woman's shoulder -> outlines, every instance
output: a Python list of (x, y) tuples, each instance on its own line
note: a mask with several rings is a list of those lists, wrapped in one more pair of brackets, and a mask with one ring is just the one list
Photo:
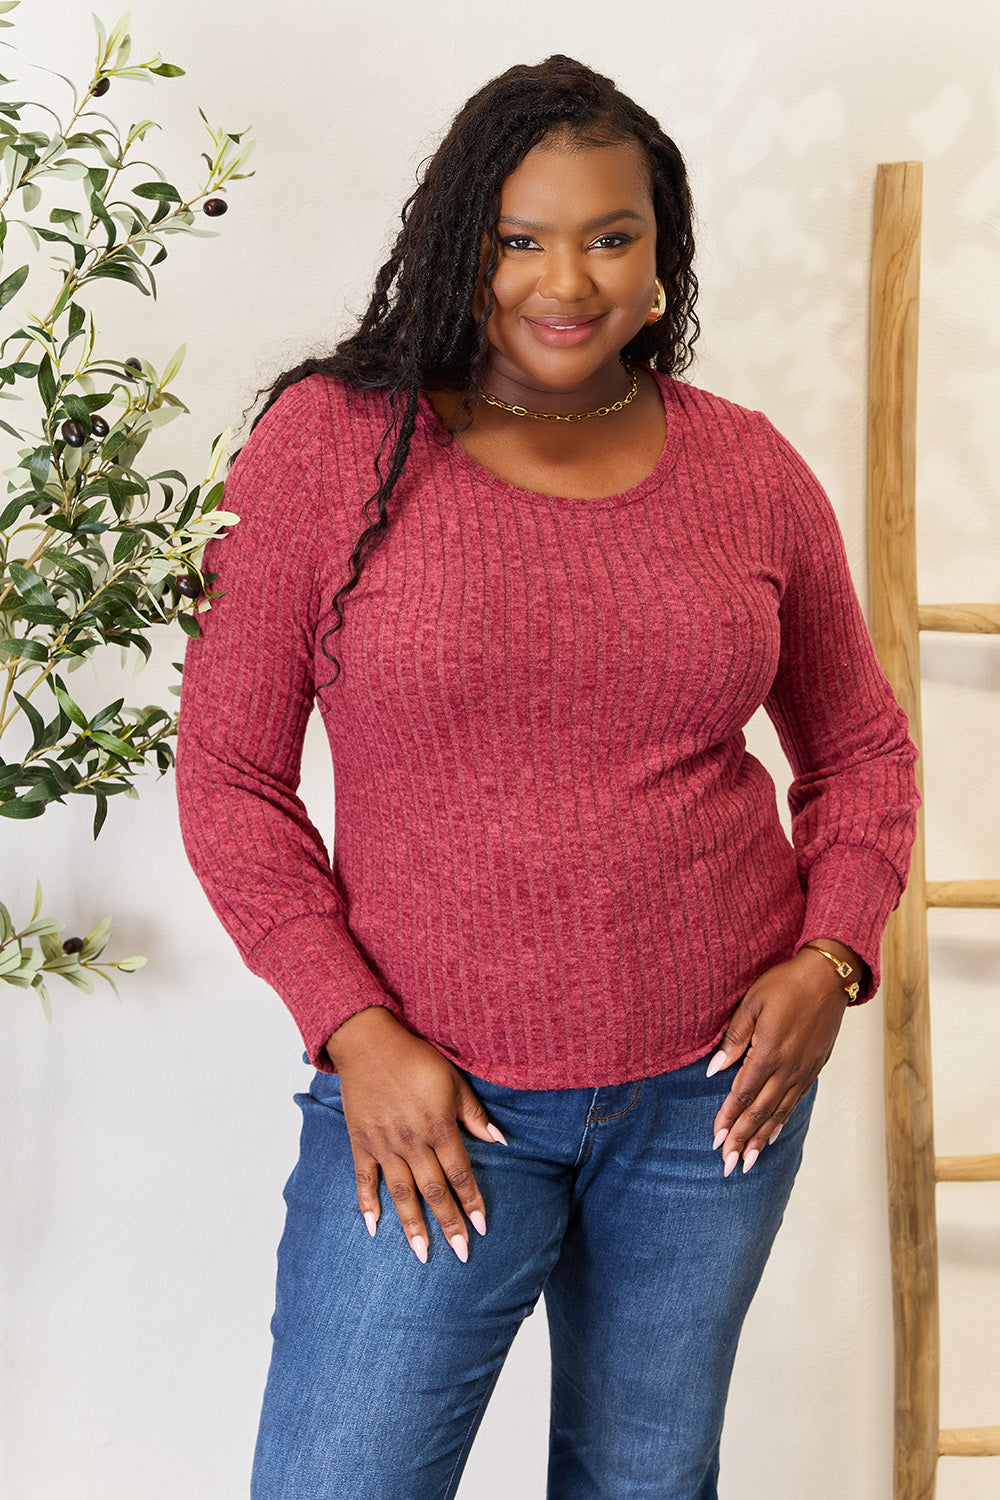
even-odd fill
[(388, 414), (388, 404), (384, 393), (357, 391), (338, 378), (316, 371), (297, 380), (285, 387), (275, 401), (267, 408), (254, 428), (263, 427), (276, 433), (291, 430), (298, 435), (331, 435), (343, 428), (356, 433), (358, 429), (377, 427), (380, 433), (384, 428)]
[(724, 450), (773, 474), (786, 475), (790, 469), (798, 475), (809, 468), (801, 455), (764, 412), (677, 378), (653, 372), (663, 391), (668, 412), (681, 422), (693, 443), (702, 448)]
[(700, 386), (691, 384), (685, 380), (653, 371), (654, 377), (660, 385), (666, 401), (695, 423), (714, 423), (733, 431), (757, 432), (774, 431), (772, 424), (762, 411), (743, 405)]
[(232, 483), (273, 484), (290, 472), (300, 480), (309, 475), (320, 490), (325, 482), (342, 484), (355, 470), (367, 476), (387, 423), (388, 403), (383, 394), (352, 391), (343, 381), (321, 373), (311, 373), (286, 385), (255, 420), (231, 467)]
[(351, 391), (341, 382), (320, 374), (310, 374), (285, 386), (256, 419), (233, 459), (226, 482), (227, 503), (238, 513), (257, 516), (263, 524), (281, 511), (291, 493), (298, 512), (319, 517), (329, 512), (329, 493), (344, 488), (345, 479), (371, 467), (371, 457), (385, 424), (385, 401)]

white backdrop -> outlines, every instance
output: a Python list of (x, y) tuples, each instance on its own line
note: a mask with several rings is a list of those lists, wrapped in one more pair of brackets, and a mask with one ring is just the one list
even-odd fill
[[(635, 0), (625, 9), (590, 0), (507, 0), (503, 7), (381, 0), (134, 0), (131, 28), (138, 57), (159, 51), (188, 72), (155, 88), (117, 82), (102, 103), (123, 123), (150, 113), (166, 127), (147, 152), (179, 184), (196, 180), (203, 141), (196, 106), (230, 129), (254, 126), (257, 177), (234, 187), (219, 239), (174, 244), (155, 306), (125, 289), (103, 298), (105, 347), (163, 362), (184, 338), (190, 354), (177, 388), (194, 413), (163, 434), (164, 461), (198, 474), (210, 440), (280, 368), (331, 342), (362, 302), (414, 176), (459, 102), (501, 68), (563, 50), (609, 73), (658, 117), (688, 157), (699, 212), (702, 337), (692, 381), (769, 413), (830, 489), (863, 594), (867, 262), (875, 163), (917, 158), (926, 162), (919, 451), (923, 598), (995, 598), (1000, 536), (994, 443), (1000, 388), (997, 309), (1000, 286), (1000, 10), (988, 0), (854, 0), (833, 9), (814, 0)], [(308, 1079), (295, 1029), (276, 998), (244, 970), (184, 863), (168, 779), (117, 805), (95, 847), (84, 808), (53, 809), (40, 824), (3, 827), (3, 897), (22, 916), (40, 874), (49, 906), (82, 931), (112, 912), (117, 954), (147, 953), (150, 967), (125, 982), (124, 1001), (59, 989), (51, 1028), (30, 996), (6, 992), (0, 1014), (0, 1249), (4, 1299), (0, 1404), (0, 1491), (7, 1500), (235, 1500), (244, 1495), (268, 1348), (274, 1253), (299, 1119), (290, 1095)], [(802, 1174), (741, 1346), (724, 1443), (722, 1493), (726, 1500), (888, 1500), (890, 1464), (891, 1340), (882, 1136), (879, 1003), (851, 1015), (822, 1084)], [(932, 640), (924, 654), (930, 873), (940, 878), (997, 874), (1000, 814), (992, 747), (1000, 730), (1000, 659), (996, 643)], [(939, 1150), (998, 1150), (995, 1075), (1000, 928), (994, 915), (935, 914), (933, 930)], [(947, 1187), (941, 1191), (945, 1424), (1000, 1421), (1000, 1220), (996, 1188)], [(520, 1334), (467, 1469), (461, 1500), (544, 1494), (547, 1357), (542, 1313)], [(92, 73), (90, 7), (24, 0), (14, 36), (24, 55), (85, 81)], [(982, 1500), (997, 1493), (997, 1460), (942, 1462), (941, 1500)], [(316, 820), (329, 834), (333, 791), (320, 740), (310, 738), (303, 785)], [(178, 633), (132, 687), (140, 702), (161, 697), (183, 642)], [(784, 779), (772, 734), (762, 725), (753, 744)]]

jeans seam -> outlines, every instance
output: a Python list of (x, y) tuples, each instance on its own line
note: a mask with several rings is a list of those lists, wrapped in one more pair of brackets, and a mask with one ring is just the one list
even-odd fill
[(595, 1121), (600, 1118), (600, 1109), (596, 1102), (600, 1091), (599, 1087), (594, 1089), (588, 1109), (585, 1124), (585, 1129), (581, 1141), (577, 1157), (573, 1164), (574, 1168), (583, 1165), (589, 1156), (592, 1145), (593, 1133), (592, 1127)]
[(447, 1478), (447, 1482), (443, 1494), (443, 1500), (451, 1500), (455, 1492), (452, 1486), (456, 1476), (460, 1477), (474, 1440), (476, 1425), (493, 1393), (500, 1373), (499, 1368), (472, 1416), (461, 1446), (456, 1456), (454, 1464)]
[(594, 1117), (596, 1123), (601, 1123), (620, 1118), (631, 1110), (638, 1101), (642, 1091), (644, 1080), (639, 1080), (636, 1084), (634, 1090), (633, 1095), (628, 1104), (622, 1109), (612, 1114), (604, 1115), (602, 1112)]

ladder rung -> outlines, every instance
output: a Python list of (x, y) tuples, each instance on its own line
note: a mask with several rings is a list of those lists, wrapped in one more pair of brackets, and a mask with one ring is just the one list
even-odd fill
[(1000, 1455), (1000, 1426), (953, 1429), (941, 1429), (939, 1433), (938, 1451), (941, 1456), (989, 1456)]
[(985, 880), (929, 881), (926, 887), (926, 899), (928, 907), (973, 908), (1000, 908), (1000, 880)]
[(921, 630), (983, 634), (1000, 633), (1000, 604), (982, 603), (960, 603), (952, 604), (918, 605), (918, 625)]
[(935, 1157), (935, 1177), (937, 1181), (976, 1182), (1000, 1181), (1000, 1153), (980, 1155), (941, 1156)]

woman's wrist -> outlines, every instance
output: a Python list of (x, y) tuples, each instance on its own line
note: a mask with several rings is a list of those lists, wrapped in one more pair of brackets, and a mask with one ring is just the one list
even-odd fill
[(865, 977), (865, 967), (862, 959), (855, 951), (838, 939), (819, 937), (809, 940), (799, 951), (799, 956), (815, 952), (819, 960), (826, 963), (832, 979), (837, 980), (849, 1003), (856, 1003)]
[(809, 940), (808, 946), (819, 949), (826, 949), (830, 952), (841, 962), (848, 962), (856, 971), (856, 977), (860, 977), (863, 967), (863, 961), (857, 953), (842, 942), (833, 938), (818, 937)]
[(336, 1070), (340, 1071), (342, 1061), (347, 1061), (359, 1051), (363, 1051), (381, 1043), (392, 1031), (400, 1029), (400, 1024), (387, 1007), (376, 1004), (353, 1014), (336, 1029), (327, 1041), (324, 1050)]

